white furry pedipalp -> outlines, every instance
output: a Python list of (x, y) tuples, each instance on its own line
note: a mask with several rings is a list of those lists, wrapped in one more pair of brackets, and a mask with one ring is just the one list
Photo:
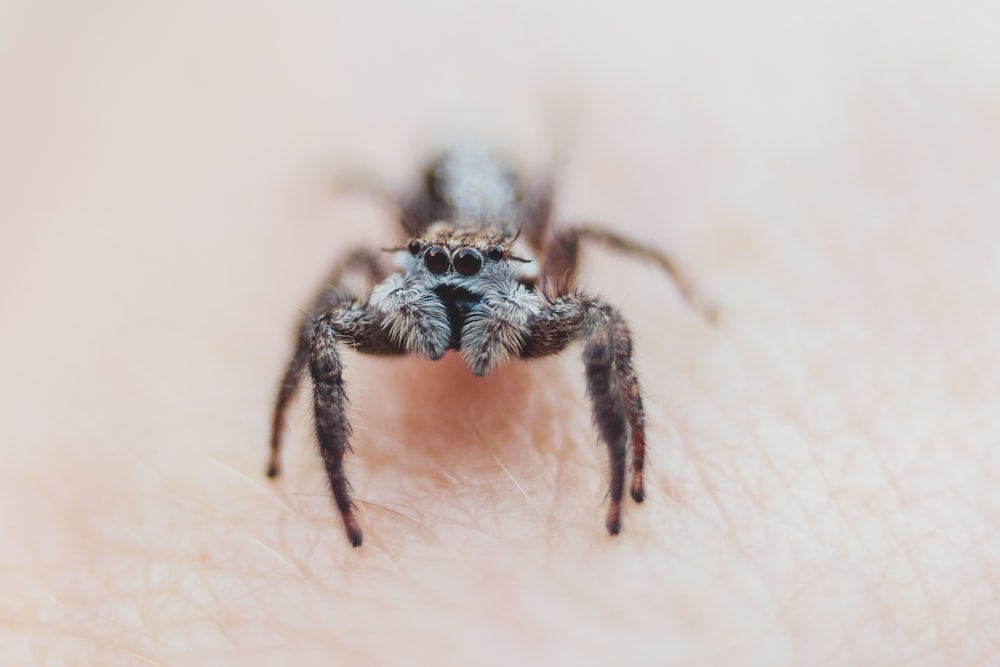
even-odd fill
[(528, 322), (542, 310), (543, 302), (537, 293), (531, 292), (519, 283), (512, 281), (485, 295), (480, 302), (469, 314), (462, 329), (462, 355), (471, 371), (478, 376), (486, 375), (519, 353), (529, 332)]
[(395, 273), (377, 286), (372, 293), (368, 303), (382, 316), (381, 325), (392, 341), (406, 351), (434, 360), (440, 359), (448, 348), (451, 331), (446, 307), (439, 297), (424, 286), (418, 276), (405, 277)]

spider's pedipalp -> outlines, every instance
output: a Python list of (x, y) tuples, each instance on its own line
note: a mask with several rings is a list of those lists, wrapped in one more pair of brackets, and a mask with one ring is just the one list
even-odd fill
[(440, 359), (448, 348), (453, 333), (444, 302), (433, 292), (426, 289), (419, 277), (407, 277), (397, 274), (388, 278), (375, 288), (369, 300), (370, 307), (382, 316), (382, 324), (391, 340), (403, 350), (433, 360)]
[(544, 303), (535, 292), (529, 290), (513, 280), (502, 289), (490, 290), (471, 311), (465, 319), (462, 331), (462, 355), (471, 371), (478, 376), (484, 376), (520, 353), (530, 329), (529, 322), (540, 313)]

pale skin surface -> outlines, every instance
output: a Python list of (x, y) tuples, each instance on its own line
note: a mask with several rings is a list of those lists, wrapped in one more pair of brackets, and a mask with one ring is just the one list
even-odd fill
[[(0, 411), (0, 665), (513, 664), (988, 665), (1000, 660), (1000, 370), (998, 366), (1000, 61), (992, 16), (964, 16), (906, 5), (810, 11), (775, 5), (763, 16), (733, 5), (699, 10), (511, 5), (504, 12), (444, 4), (402, 17), (389, 9), (244, 7), (237, 16), (195, 5), (128, 10), (116, 3), (51, 1), (9, 11), (0, 36)], [(649, 417), (648, 502), (626, 504), (623, 534), (613, 540), (603, 531), (605, 456), (590, 425), (577, 352), (474, 379), (453, 355), (438, 363), (345, 357), (356, 449), (348, 461), (366, 542), (351, 550), (326, 491), (304, 399), (292, 408), (283, 477), (273, 485), (263, 477), (271, 402), (298, 315), (334, 258), (354, 244), (392, 245), (397, 233), (384, 208), (335, 196), (330, 185), (338, 160), (360, 158), (395, 183), (413, 175), (427, 131), (452, 119), (485, 124), (518, 156), (545, 156), (544, 87), (568, 79), (577, 87), (559, 207), (564, 217), (598, 220), (669, 250), (722, 312), (715, 328), (698, 319), (659, 274), (608, 253), (588, 252), (584, 279), (630, 319)]]

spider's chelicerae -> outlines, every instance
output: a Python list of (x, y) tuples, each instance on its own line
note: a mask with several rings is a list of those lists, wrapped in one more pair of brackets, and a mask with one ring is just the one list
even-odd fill
[[(580, 240), (592, 240), (660, 265), (690, 302), (690, 292), (669, 258), (660, 252), (606, 230), (585, 226), (551, 229), (552, 181), (529, 182), (489, 151), (465, 148), (442, 153), (427, 169), (421, 189), (397, 202), (407, 239), (401, 246), (386, 249), (399, 260), (394, 268), (384, 261), (386, 255), (367, 249), (354, 250), (339, 263), (301, 323), (297, 344), (279, 388), (273, 416), (269, 477), (277, 476), (286, 410), (307, 364), (312, 379), (315, 428), (331, 489), (352, 546), (362, 545), (362, 532), (355, 516), (343, 462), (351, 431), (345, 412), (346, 399), (340, 350), (345, 346), (363, 353), (382, 355), (414, 354), (436, 361), (451, 349), (460, 353), (473, 374), (483, 377), (513, 358), (530, 359), (558, 353), (576, 341), (582, 344), (588, 394), (592, 402), (593, 420), (610, 456), (609, 507), (605, 527), (614, 536), (620, 530), (627, 461), (631, 459), (631, 496), (637, 503), (644, 500), (643, 471), (646, 445), (643, 406), (639, 384), (633, 367), (631, 335), (625, 322), (615, 307), (574, 288)], [(346, 287), (346, 274), (358, 270), (374, 286), (367, 295), (352, 294)]]

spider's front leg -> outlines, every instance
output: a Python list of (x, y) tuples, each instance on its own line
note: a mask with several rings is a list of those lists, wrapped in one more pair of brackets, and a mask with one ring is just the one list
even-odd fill
[(533, 358), (560, 352), (573, 342), (582, 341), (588, 393), (592, 403), (593, 421), (609, 451), (610, 469), (609, 492), (610, 504), (606, 524), (609, 534), (619, 534), (621, 523), (621, 504), (624, 492), (629, 441), (632, 446), (632, 472), (631, 495), (636, 502), (644, 501), (643, 471), (645, 456), (645, 420), (639, 385), (632, 363), (631, 337), (626, 324), (616, 309), (596, 299), (576, 294), (570, 294), (554, 299), (533, 319), (521, 354), (522, 358)]
[(288, 364), (279, 389), (274, 411), (268, 476), (274, 477), (279, 473), (280, 451), (287, 407), (297, 388), (302, 370), (307, 364), (314, 384), (313, 399), (316, 430), (321, 454), (336, 504), (343, 518), (348, 538), (355, 547), (361, 544), (362, 534), (353, 513), (348, 484), (343, 468), (343, 458), (349, 446), (350, 427), (345, 414), (346, 401), (339, 348), (341, 343), (368, 354), (401, 354), (405, 351), (391, 339), (383, 324), (381, 313), (369, 303), (359, 303), (342, 287), (345, 274), (350, 271), (362, 271), (369, 282), (384, 278), (385, 270), (376, 254), (364, 249), (353, 253), (335, 267), (325, 286), (302, 321), (295, 350)]
[(351, 430), (345, 411), (347, 400), (342, 376), (343, 368), (338, 348), (342, 341), (358, 351), (373, 354), (399, 354), (403, 352), (388, 336), (377, 311), (369, 305), (345, 304), (320, 317), (314, 326), (309, 354), (309, 371), (314, 383), (313, 400), (316, 431), (322, 457), (336, 505), (342, 516), (347, 535), (352, 545), (358, 548), (362, 543), (362, 532), (354, 516), (348, 483), (343, 468), (343, 458), (348, 449)]
[(349, 254), (335, 266), (320, 292), (299, 324), (296, 346), (280, 382), (273, 412), (270, 446), (270, 454), (267, 471), (268, 477), (275, 478), (280, 472), (280, 453), (285, 426), (287, 409), (298, 388), (301, 374), (307, 362), (315, 324), (318, 318), (327, 312), (350, 304), (351, 299), (343, 287), (344, 277), (352, 271), (361, 272), (369, 285), (386, 277), (387, 271), (376, 253), (363, 249), (358, 249)]

